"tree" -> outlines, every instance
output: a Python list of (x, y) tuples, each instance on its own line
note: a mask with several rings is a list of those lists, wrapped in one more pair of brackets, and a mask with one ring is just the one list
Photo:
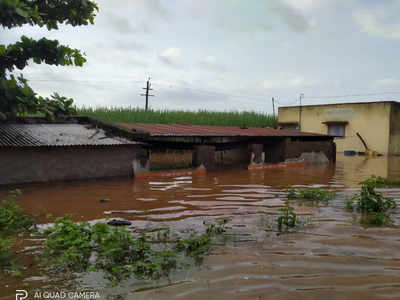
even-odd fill
[[(72, 106), (73, 100), (54, 93), (50, 98), (44, 98), (36, 94), (28, 84), (26, 79), (21, 75), (16, 77), (12, 74), (15, 69), (23, 70), (30, 60), (38, 64), (43, 62), (50, 65), (65, 66), (72, 65), (81, 66), (87, 61), (79, 50), (62, 45), (56, 40), (51, 40), (44, 38), (36, 40), (23, 36), (16, 43), (8, 45), (0, 44), (0, 121), (26, 114), (43, 114), (51, 120), (60, 115), (68, 115), (75, 112)], [(89, 0), (0, 0), (0, 25), (4, 28), (12, 28), (25, 25), (40, 26), (46, 26), (48, 30), (57, 30), (59, 24), (68, 24), (74, 26), (93, 24), (95, 14), (98, 10), (97, 4)]]

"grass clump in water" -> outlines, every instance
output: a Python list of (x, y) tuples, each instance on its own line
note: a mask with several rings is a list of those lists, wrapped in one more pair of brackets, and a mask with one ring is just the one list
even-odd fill
[(291, 188), (293, 187), (289, 185), (286, 189), (288, 199), (306, 200), (310, 200), (316, 202), (324, 202), (328, 201), (332, 199), (336, 196), (336, 193), (323, 189), (313, 188), (297, 189)]
[(283, 208), (280, 208), (280, 214), (278, 218), (277, 217), (278, 230), (281, 231), (284, 229), (286, 231), (297, 226), (298, 224), (297, 214), (295, 213), (293, 208), (288, 206), (287, 206)]
[[(287, 233), (291, 232), (292, 233), (311, 225), (313, 222), (312, 217), (303, 215), (298, 215), (295, 211), (293, 207), (291, 207), (288, 199), (285, 206), (279, 209), (279, 213), (278, 216), (268, 214), (261, 217), (261, 223), (263, 227), (267, 227), (266, 231), (279, 231), (278, 235), (282, 233)], [(265, 212), (259, 211), (260, 214)]]
[(44, 262), (59, 270), (83, 272), (88, 271), (102, 271), (108, 279), (115, 283), (133, 276), (138, 279), (156, 279), (167, 275), (173, 270), (180, 266), (180, 259), (185, 257), (200, 258), (208, 253), (214, 237), (225, 232), (225, 223), (212, 223), (206, 224), (206, 230), (202, 235), (192, 230), (189, 237), (172, 239), (168, 229), (162, 234), (158, 233), (156, 237), (152, 237), (143, 233), (139, 235), (132, 234), (128, 229), (111, 227), (103, 223), (91, 225), (86, 222), (73, 223), (68, 216), (56, 219), (54, 226), (49, 228), (45, 231), (46, 240), (43, 255)]
[(375, 225), (389, 225), (391, 222), (390, 214), (397, 206), (396, 202), (391, 198), (382, 196), (383, 194), (375, 190), (378, 184), (372, 176), (369, 179), (359, 183), (363, 186), (361, 186), (361, 190), (359, 194), (355, 195), (353, 198), (346, 201), (346, 208), (349, 210), (353, 210), (354, 208), (362, 214), (361, 222), (363, 223)]

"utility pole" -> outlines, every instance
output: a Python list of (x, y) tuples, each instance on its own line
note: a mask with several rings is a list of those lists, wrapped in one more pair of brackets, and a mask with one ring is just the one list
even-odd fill
[(274, 101), (274, 97), (272, 97), (272, 102), (273, 112), (273, 116), (275, 119), (275, 108)]
[(146, 99), (145, 110), (148, 110), (148, 100), (149, 96), (153, 96), (154, 98), (154, 95), (150, 95), (149, 92), (150, 90), (154, 90), (150, 88), (151, 86), (151, 82), (150, 84), (151, 77), (149, 77), (146, 83), (146, 88), (141, 88), (146, 90), (146, 93), (145, 94), (141, 94), (141, 96), (146, 96)]
[(301, 93), (299, 99), (299, 104), (300, 102), (299, 107), (299, 131), (301, 131), (301, 121), (302, 105), (302, 98), (304, 97), (304, 93)]

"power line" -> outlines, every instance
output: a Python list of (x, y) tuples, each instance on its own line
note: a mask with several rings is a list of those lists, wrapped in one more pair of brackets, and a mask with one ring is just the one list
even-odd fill
[(76, 79), (28, 79), (28, 81), (43, 82), (112, 82), (119, 83), (123, 82), (130, 83), (140, 83), (143, 81), (129, 80), (94, 80), (88, 79), (90, 80)]
[(391, 92), (383, 92), (360, 94), (351, 94), (343, 95), (325, 96), (311, 96), (303, 97), (306, 99), (316, 99), (333, 98), (348, 97), (352, 97), (371, 96), (376, 96), (388, 94), (400, 94), (400, 91), (395, 91)]
[(282, 106), (285, 105), (293, 105), (298, 103), (298, 99), (294, 100), (293, 102), (287, 103), (282, 103), (276, 99), (275, 100), (278, 104)]
[[(171, 84), (166, 83), (165, 86), (174, 87), (181, 87), (188, 90), (201, 93), (213, 94), (218, 95), (222, 95), (231, 97), (246, 98), (248, 99), (253, 98), (253, 99), (257, 98), (261, 99), (265, 99), (265, 95), (250, 95), (250, 98), (249, 95), (239, 94), (232, 94), (224, 92), (216, 91), (211, 91), (202, 89), (186, 87), (191, 84), (185, 84), (169, 83)], [(163, 83), (160, 84), (163, 85)]]

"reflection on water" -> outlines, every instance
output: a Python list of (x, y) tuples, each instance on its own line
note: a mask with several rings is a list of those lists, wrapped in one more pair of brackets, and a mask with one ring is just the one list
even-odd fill
[[(159, 287), (136, 291), (139, 287), (131, 284), (120, 288), (128, 299), (205, 299), (333, 299), (374, 299), (381, 298), (400, 299), (400, 231), (397, 227), (385, 228), (364, 228), (357, 224), (357, 215), (345, 211), (343, 202), (357, 190), (359, 182), (372, 174), (400, 180), (400, 157), (382, 157), (370, 158), (361, 156), (349, 157), (338, 155), (337, 165), (321, 166), (310, 166), (303, 168), (271, 169), (249, 171), (238, 169), (210, 172), (204, 175), (184, 177), (141, 180), (108, 180), (60, 183), (48, 185), (26, 185), (22, 187), (23, 194), (19, 200), (24, 209), (37, 215), (45, 223), (44, 215), (49, 213), (58, 216), (73, 212), (75, 220), (92, 220), (117, 217), (132, 220), (135, 230), (142, 228), (148, 229), (163, 224), (176, 228), (200, 226), (204, 219), (220, 216), (231, 216), (236, 238), (225, 246), (218, 247), (212, 255), (207, 257), (202, 267), (184, 272), (169, 282), (155, 282), (149, 285)], [(296, 186), (312, 186), (332, 189), (338, 192), (338, 197), (324, 207), (296, 202), (291, 203), (299, 215), (313, 215), (313, 226), (294, 234), (278, 235), (265, 226), (265, 219), (275, 215), (285, 202), (284, 187), (289, 184)], [(51, 288), (52, 284), (41, 274), (29, 274), (36, 279), (22, 281), (27, 288), (44, 284)], [(7, 288), (0, 291), (0, 298), (6, 295), (8, 300), (22, 282), (18, 280), (7, 281)], [(386, 189), (382, 191), (392, 197), (400, 204), (400, 189)], [(102, 288), (103, 295), (115, 293), (111, 289)], [(400, 218), (396, 213), (395, 224), (400, 224)]]

